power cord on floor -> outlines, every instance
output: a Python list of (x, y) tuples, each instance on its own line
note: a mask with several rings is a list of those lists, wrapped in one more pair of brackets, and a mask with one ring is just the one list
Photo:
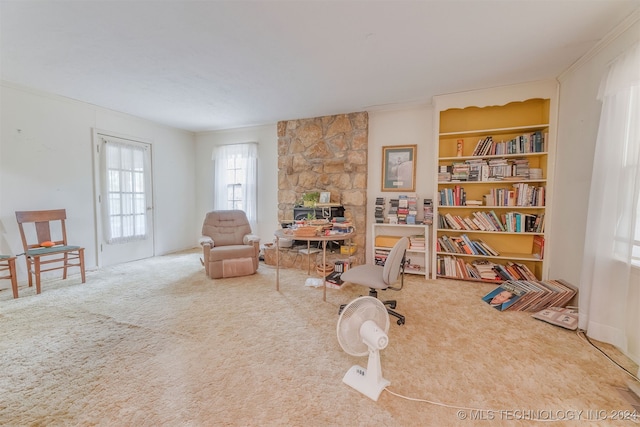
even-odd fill
[(576, 333), (578, 337), (585, 341), (602, 354), (606, 358), (616, 366), (623, 371), (632, 378), (639, 382), (640, 382), (640, 378), (625, 368), (617, 362), (611, 357), (603, 350), (590, 340), (586, 333), (586, 331), (582, 329), (577, 329)]
[[(547, 422), (553, 422), (566, 421), (569, 411), (557, 411), (556, 416), (551, 412), (547, 411), (543, 420), (542, 411), (520, 411), (517, 413), (513, 411), (475, 408), (448, 404), (424, 399), (408, 397), (392, 391), (388, 388), (384, 389), (393, 395), (407, 400), (426, 403), (443, 407), (458, 409), (457, 415), (458, 419), (474, 419), (487, 420), (499, 418), (519, 419), (528, 421)], [(584, 330), (578, 329), (576, 332), (579, 338), (585, 341), (602, 354), (602, 355), (636, 381), (640, 381), (638, 377), (611, 358), (608, 354), (589, 339)], [(629, 421), (640, 424), (640, 414), (630, 413)], [(596, 417), (593, 419), (580, 419), (580, 421), (604, 421)], [(576, 410), (573, 415), (578, 415)]]
[[(457, 409), (456, 417), (461, 420), (480, 420), (487, 421), (500, 419), (505, 420), (531, 421), (542, 422), (564, 422), (573, 417), (574, 421), (578, 415), (578, 411), (565, 411), (560, 410), (556, 411), (516, 410), (512, 410), (502, 409), (498, 410), (467, 407), (448, 404), (424, 399), (408, 397), (392, 391), (388, 387), (384, 389), (392, 395), (408, 400), (425, 403), (448, 408)], [(593, 419), (592, 421), (603, 421), (600, 419)], [(567, 415), (571, 412), (573, 415)]]

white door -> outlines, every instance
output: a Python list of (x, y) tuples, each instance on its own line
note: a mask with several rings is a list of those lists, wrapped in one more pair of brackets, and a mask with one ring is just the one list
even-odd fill
[(153, 233), (152, 177), (151, 170), (151, 144), (143, 142), (96, 133), (97, 172), (96, 192), (98, 227), (98, 266), (106, 266), (150, 257), (154, 256)]

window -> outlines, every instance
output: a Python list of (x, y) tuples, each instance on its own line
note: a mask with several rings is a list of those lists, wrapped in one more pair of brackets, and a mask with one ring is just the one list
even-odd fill
[(227, 208), (243, 210), (244, 189), (246, 185), (246, 172), (248, 159), (238, 156), (232, 156), (227, 159), (226, 165), (227, 179)]
[(213, 154), (215, 172), (214, 193), (214, 209), (234, 209), (243, 210), (246, 214), (251, 226), (255, 230), (257, 226), (257, 215), (256, 211), (257, 201), (257, 143), (241, 143), (240, 144), (224, 145), (215, 148)]
[(109, 140), (105, 140), (104, 155), (105, 186), (104, 191), (105, 226), (106, 242), (111, 243), (121, 243), (147, 238), (147, 198), (145, 184), (147, 145)]
[(613, 62), (603, 80), (598, 98), (603, 102), (598, 132), (590, 198), (593, 203), (588, 214), (600, 220), (592, 225), (602, 238), (609, 236), (612, 240), (603, 239), (600, 243), (606, 248), (612, 248), (614, 259), (628, 266), (640, 267), (640, 120), (640, 80), (637, 73), (640, 68), (640, 42)]
[[(622, 210), (617, 226), (618, 230), (616, 248), (621, 240), (620, 248), (624, 249), (618, 252), (622, 259), (629, 259), (633, 266), (640, 267), (640, 121), (637, 120), (637, 116), (640, 112), (640, 84), (628, 88), (622, 93), (626, 95), (625, 102), (626, 119), (622, 123), (624, 131), (621, 136), (623, 140), (622, 167), (623, 173), (619, 185), (622, 190), (628, 185), (631, 189), (626, 193), (631, 196)], [(624, 248), (630, 248), (631, 254), (625, 253)]]

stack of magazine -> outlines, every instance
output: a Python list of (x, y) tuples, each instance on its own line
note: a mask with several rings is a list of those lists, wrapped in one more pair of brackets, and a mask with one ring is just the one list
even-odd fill
[(546, 280), (542, 281), (534, 280), (508, 280), (486, 295), (481, 299), (498, 310), (503, 311), (516, 311), (537, 312), (552, 307), (565, 307), (569, 302), (577, 293), (577, 288), (565, 281), (561, 280)]

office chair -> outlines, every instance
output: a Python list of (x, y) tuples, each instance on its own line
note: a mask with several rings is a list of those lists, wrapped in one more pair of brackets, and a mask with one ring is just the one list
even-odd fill
[[(341, 275), (342, 281), (369, 287), (369, 295), (377, 299), (377, 290), (401, 290), (404, 284), (404, 276), (405, 254), (409, 246), (409, 239), (403, 236), (392, 248), (383, 266), (368, 264), (352, 267)], [(398, 319), (397, 324), (401, 325), (405, 323), (405, 316), (396, 312), (395, 309), (397, 304), (396, 300), (382, 301), (387, 309), (388, 313)], [(400, 275), (400, 287), (393, 287), (397, 280)], [(340, 314), (346, 305), (346, 304), (340, 306)]]

